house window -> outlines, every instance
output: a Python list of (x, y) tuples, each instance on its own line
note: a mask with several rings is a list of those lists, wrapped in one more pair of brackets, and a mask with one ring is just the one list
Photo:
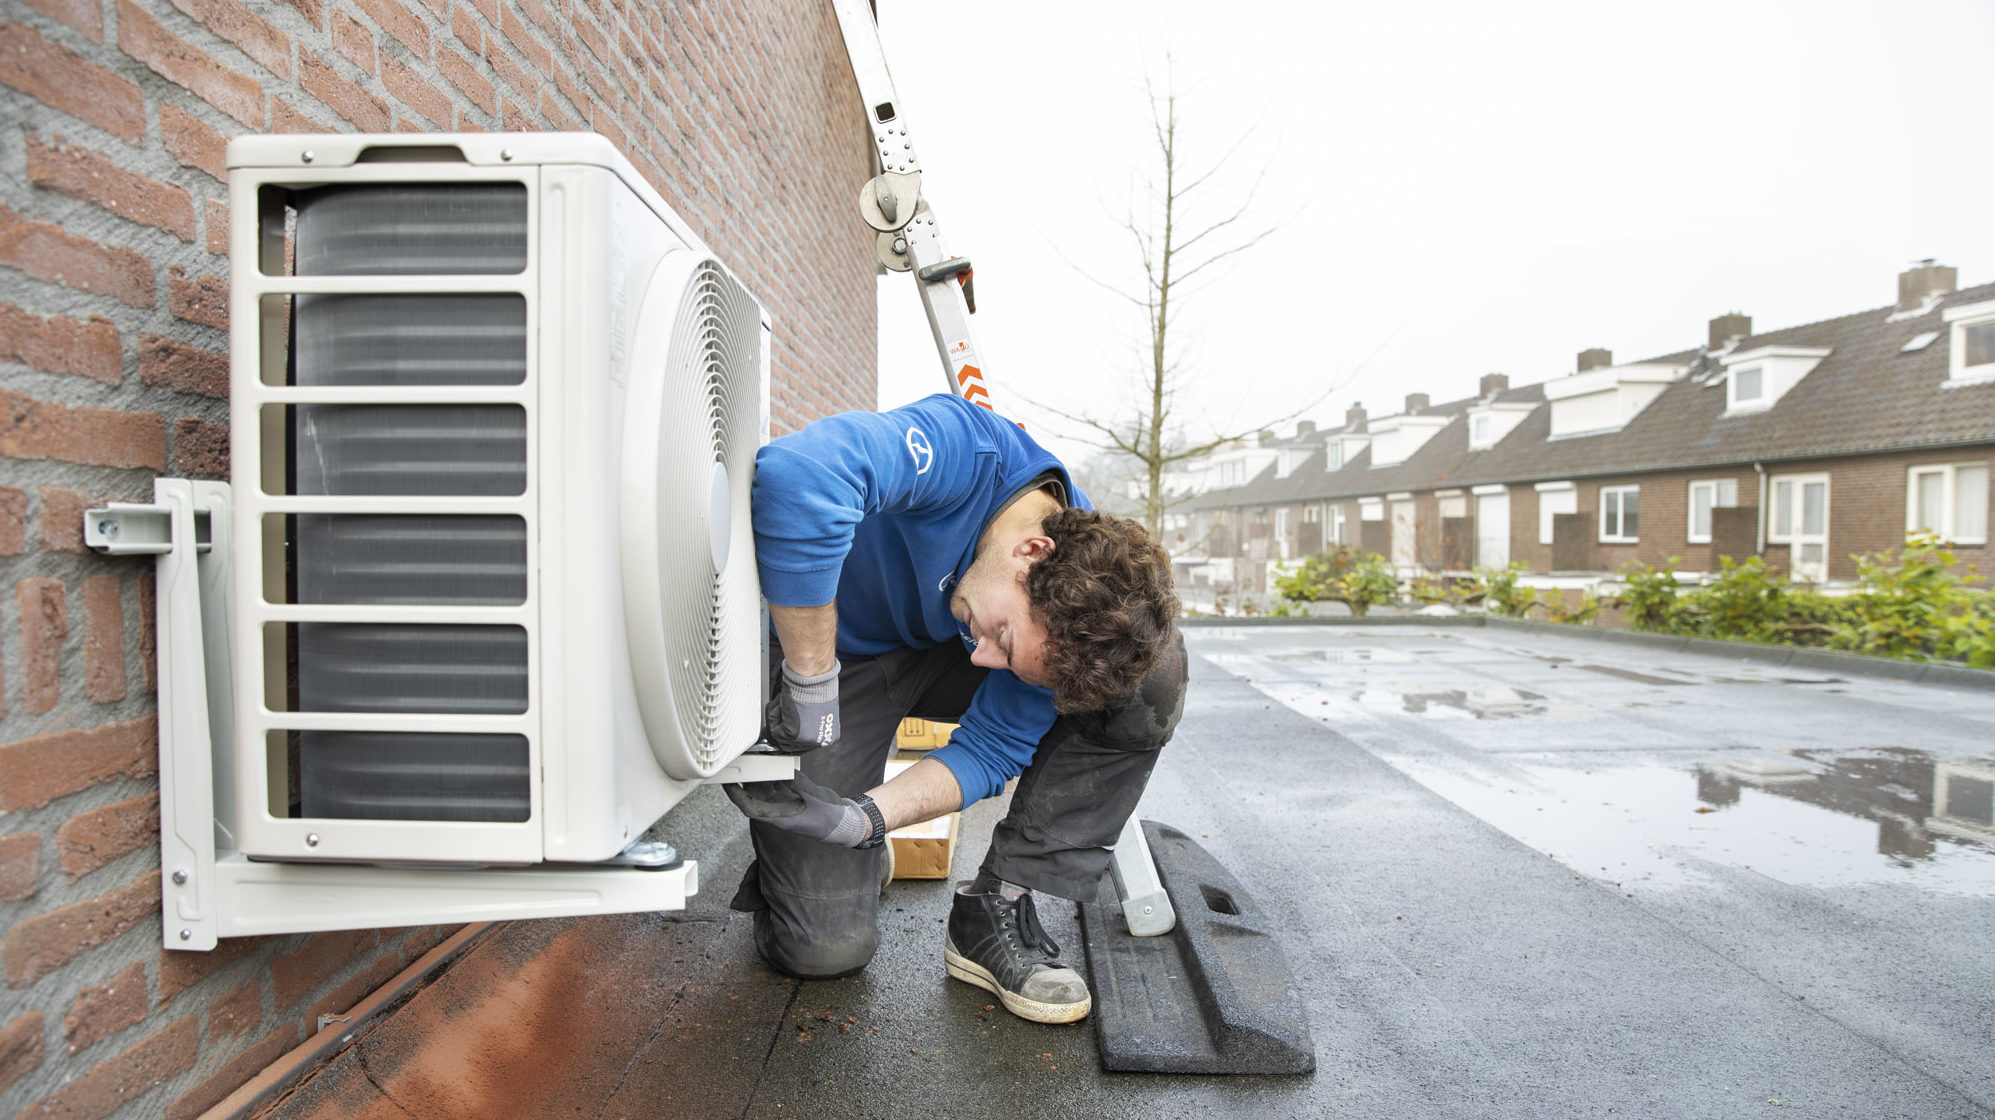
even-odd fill
[(1560, 514), (1577, 514), (1577, 490), (1569, 482), (1547, 489), (1540, 489), (1538, 493), (1539, 503), (1539, 544), (1550, 545), (1554, 542), (1554, 516)]
[(1950, 327), (1949, 378), (1956, 381), (1975, 381), (1995, 379), (1995, 300), (1949, 308), (1941, 314)]
[(1638, 538), (1638, 486), (1602, 487), (1600, 491), (1600, 541), (1608, 543), (1619, 542), (1635, 542)]
[(1712, 509), (1717, 508), (1731, 508), (1737, 505), (1737, 482), (1733, 479), (1692, 481), (1689, 485), (1689, 521), (1687, 539), (1689, 543), (1709, 543), (1712, 538)]
[(1321, 507), (1314, 505), (1309, 505), (1304, 507), (1304, 523), (1308, 524), (1319, 523), (1321, 515)]
[(1467, 497), (1458, 494), (1439, 498), (1439, 515), (1444, 519), (1458, 519), (1467, 517)]
[(1343, 446), (1342, 441), (1333, 441), (1328, 444), (1327, 457), (1327, 470), (1333, 471), (1341, 469), (1344, 461)]
[(1274, 530), (1277, 559), (1284, 560), (1288, 558), (1290, 549), (1288, 533), (1289, 517), (1289, 510), (1286, 506), (1275, 510)]
[(1761, 367), (1755, 366), (1732, 371), (1733, 405), (1760, 401), (1764, 394), (1763, 372)]
[(1472, 418), (1471, 444), (1478, 447), (1486, 446), (1491, 442), (1490, 437), (1492, 418), (1487, 415), (1479, 415)]
[(1346, 516), (1344, 508), (1340, 505), (1333, 505), (1329, 507), (1330, 529), (1330, 540), (1337, 545), (1348, 545), (1346, 525)]
[(1956, 543), (1982, 544), (1986, 542), (1989, 495), (1988, 489), (1989, 469), (1987, 463), (1938, 465), (1912, 468), (1908, 473), (1907, 535), (1932, 534)]
[(1797, 580), (1819, 582), (1827, 578), (1829, 476), (1825, 474), (1774, 476), (1770, 479), (1772, 509), (1768, 523), (1768, 543), (1790, 545), (1791, 573)]

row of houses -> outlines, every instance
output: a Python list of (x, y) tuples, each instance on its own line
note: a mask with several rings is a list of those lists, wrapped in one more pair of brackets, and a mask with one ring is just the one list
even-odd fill
[(1896, 303), (1814, 323), (1755, 333), (1750, 316), (1734, 312), (1711, 319), (1702, 346), (1618, 365), (1604, 348), (1582, 351), (1573, 374), (1513, 388), (1504, 374), (1486, 374), (1475, 397), (1438, 404), (1414, 392), (1397, 414), (1374, 418), (1355, 406), (1335, 429), (1304, 423), (1285, 439), (1266, 432), (1221, 448), (1176, 474), (1165, 529), (1188, 600), (1200, 605), (1223, 593), (1241, 604), (1265, 599), (1276, 568), (1338, 543), (1384, 554), (1404, 574), (1445, 574), (1520, 564), (1547, 582), (1592, 582), (1631, 563), (1659, 564), (1676, 557), (1686, 574), (1717, 571), (1721, 557), (1760, 557), (1797, 580), (1831, 584), (1855, 578), (1855, 555), (1895, 548), (1911, 534), (1934, 533), (1952, 542), (1964, 563), (1987, 564), (1990, 511), (1989, 469), (1995, 454), (1995, 284), (1958, 290), (1956, 269), (1925, 260), (1899, 275)]

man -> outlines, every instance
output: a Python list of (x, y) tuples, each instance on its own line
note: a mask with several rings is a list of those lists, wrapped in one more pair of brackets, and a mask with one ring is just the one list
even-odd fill
[[(948, 974), (993, 991), (1013, 1013), (1041, 1022), (1071, 1022), (1089, 1013), (1090, 993), (1037, 921), (1031, 890), (1076, 900), (1091, 897), (1181, 710), (1186, 671), (1167, 556), (1138, 524), (1094, 512), (1058, 460), (1007, 419), (951, 396), (939, 395), (890, 412), (839, 414), (772, 442), (759, 453), (752, 506), (758, 565), (778, 644), (767, 731), (778, 749), (803, 752), (799, 779), (727, 787), (748, 817), (756, 856), (733, 906), (754, 912), (757, 948), (772, 967), (799, 978), (841, 977), (863, 968), (876, 950), (881, 855), (887, 832), (999, 794), (1012, 776), (1023, 776), (978, 875), (954, 895), (944, 946)], [(909, 715), (961, 723), (950, 742), (883, 785), (881, 779), (899, 721)]]

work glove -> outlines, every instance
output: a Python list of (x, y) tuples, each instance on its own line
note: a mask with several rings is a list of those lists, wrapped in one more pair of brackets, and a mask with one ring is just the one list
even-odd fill
[(789, 780), (723, 784), (724, 793), (747, 817), (796, 834), (852, 848), (873, 848), (884, 842), (886, 831), (880, 811), (866, 794), (849, 799), (800, 775)]
[(839, 739), (841, 732), (838, 697), (839, 665), (835, 660), (830, 671), (814, 676), (797, 675), (786, 660), (782, 664), (777, 685), (770, 698), (765, 714), (769, 743), (780, 753), (795, 754), (830, 746)]

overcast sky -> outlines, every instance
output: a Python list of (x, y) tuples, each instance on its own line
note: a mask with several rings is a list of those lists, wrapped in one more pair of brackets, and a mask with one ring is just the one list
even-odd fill
[[(1959, 267), (1962, 287), (1995, 280), (1995, 147), (1986, 134), (1995, 81), (1995, 2), (1229, 4), (1079, 0), (985, 4), (877, 0), (886, 54), (946, 242), (976, 264), (977, 325), (996, 402), (1065, 456), (1087, 454), (1038, 403), (1105, 418), (1131, 416), (1131, 379), (1147, 356), (1141, 320), (1076, 269), (1134, 290), (1141, 274), (1123, 220), (1157, 169), (1143, 76), (1163, 87), (1171, 53), (1186, 164), (1203, 171), (1240, 145), (1192, 208), (1190, 226), (1224, 215), (1266, 170), (1254, 202), (1261, 225), (1281, 228), (1185, 299), (1177, 336), (1187, 373), (1179, 411), (1191, 436), (1258, 425), (1335, 389), (1308, 417), (1330, 426), (1357, 400), (1376, 416), (1399, 412), (1409, 391), (1444, 400), (1473, 395), (1480, 374), (1499, 370), (1521, 385), (1571, 373), (1578, 350), (1601, 345), (1625, 362), (1697, 346), (1711, 317), (1739, 309), (1762, 331), (1892, 303), (1898, 271), (1924, 256)], [(944, 385), (910, 277), (882, 278), (880, 404), (891, 407)]]

